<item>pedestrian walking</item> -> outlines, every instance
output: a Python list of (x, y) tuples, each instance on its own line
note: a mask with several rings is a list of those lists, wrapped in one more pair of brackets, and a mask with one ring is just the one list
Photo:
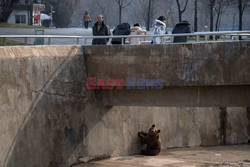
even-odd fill
[[(187, 21), (183, 21), (175, 25), (174, 30), (173, 28), (172, 34), (188, 33), (191, 33), (190, 23)], [(173, 41), (174, 43), (187, 42), (187, 36), (175, 36)]]
[[(102, 15), (98, 15), (97, 20), (97, 21), (94, 25), (92, 29), (93, 36), (110, 36), (110, 30), (109, 26), (105, 24), (103, 20), (103, 16)], [(93, 39), (92, 44), (95, 45), (106, 45), (109, 40), (109, 38), (96, 38), (98, 39)]]
[(91, 18), (88, 12), (86, 10), (85, 13), (83, 17), (84, 25), (85, 28), (88, 29), (89, 22), (91, 22)]
[[(147, 31), (142, 29), (140, 24), (139, 23), (135, 23), (133, 28), (131, 28), (130, 33), (130, 35), (146, 35), (147, 33)], [(130, 44), (133, 45), (140, 45), (141, 43), (141, 42), (140, 38), (136, 37), (137, 38), (129, 38)]]
[[(164, 35), (166, 32), (166, 23), (167, 19), (163, 16), (160, 16), (157, 20), (156, 18), (153, 29), (153, 34), (156, 35)], [(154, 44), (159, 44), (163, 42), (160, 37), (154, 37), (151, 43)]]

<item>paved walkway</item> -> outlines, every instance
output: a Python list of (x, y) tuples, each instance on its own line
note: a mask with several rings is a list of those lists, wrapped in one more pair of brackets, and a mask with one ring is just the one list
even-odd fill
[(156, 156), (139, 156), (141, 155), (117, 157), (105, 160), (97, 161), (93, 161), (89, 163), (78, 165), (75, 167), (137, 167), (141, 166), (150, 167), (206, 167), (250, 167), (250, 145), (235, 145), (233, 146), (225, 146), (209, 147), (189, 148), (185, 148), (169, 149), (165, 151), (162, 151), (160, 155)]
[[(92, 30), (91, 28), (87, 29), (79, 28), (50, 28), (43, 31), (45, 31), (45, 35), (56, 35), (75, 36), (91, 36), (92, 34)], [(34, 35), (35, 31), (34, 29), (20, 28), (1, 28), (0, 26), (0, 35)], [(54, 38), (52, 39), (51, 40), (51, 45), (75, 45), (76, 43), (76, 39), (55, 38)], [(24, 39), (22, 38), (10, 38), (10, 40), (18, 41), (19, 42), (24, 43)], [(32, 45), (33, 44), (35, 40), (32, 38), (28, 38), (27, 43)], [(84, 44), (84, 40), (82, 39), (80, 39), (79, 43), (82, 44)], [(92, 39), (87, 40), (88, 44), (91, 44)], [(47, 38), (45, 41), (45, 44), (49, 43), (48, 42)]]

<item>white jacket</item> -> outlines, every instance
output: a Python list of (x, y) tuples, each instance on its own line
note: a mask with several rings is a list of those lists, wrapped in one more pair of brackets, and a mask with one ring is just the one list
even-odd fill
[[(130, 29), (130, 35), (145, 35), (146, 34), (146, 30), (143, 30), (141, 27), (137, 26)], [(130, 44), (134, 45), (138, 45), (141, 44), (140, 38), (129, 38)]]
[[(166, 24), (163, 22), (159, 20), (155, 20), (155, 22), (153, 32), (154, 35), (164, 35), (166, 31)], [(154, 43), (152, 44), (160, 44), (162, 42), (160, 37), (154, 37), (152, 42)]]

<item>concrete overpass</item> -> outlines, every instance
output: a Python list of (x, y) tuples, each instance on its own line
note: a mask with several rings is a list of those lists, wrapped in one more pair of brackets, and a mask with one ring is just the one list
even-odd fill
[[(125, 46), (46, 46), (0, 47), (0, 144), (0, 166), (8, 167), (25, 166), (69, 166), (76, 163), (81, 159), (85, 161), (122, 155), (138, 154), (141, 149), (137, 135), (137, 131), (146, 130), (154, 123), (161, 130), (162, 148), (207, 146), (218, 145), (248, 143), (250, 139), (249, 127), (250, 123), (250, 106), (249, 90), (250, 80), (249, 55), (250, 45), (248, 41), (199, 44), (184, 44)], [(100, 89), (87, 89), (86, 77), (94, 77), (106, 80), (110, 78), (126, 80), (119, 89), (104, 90)], [(162, 79), (157, 85), (161, 89), (133, 89), (127, 90), (127, 77), (136, 77), (136, 79)], [(145, 80), (140, 80), (142, 86)]]

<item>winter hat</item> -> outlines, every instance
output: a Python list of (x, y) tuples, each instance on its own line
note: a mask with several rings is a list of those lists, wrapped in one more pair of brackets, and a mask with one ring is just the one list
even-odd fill
[(138, 23), (136, 23), (135, 22), (134, 27), (136, 26), (140, 27), (142, 26)]
[(161, 21), (166, 21), (166, 17), (162, 16), (161, 16), (157, 19)]

